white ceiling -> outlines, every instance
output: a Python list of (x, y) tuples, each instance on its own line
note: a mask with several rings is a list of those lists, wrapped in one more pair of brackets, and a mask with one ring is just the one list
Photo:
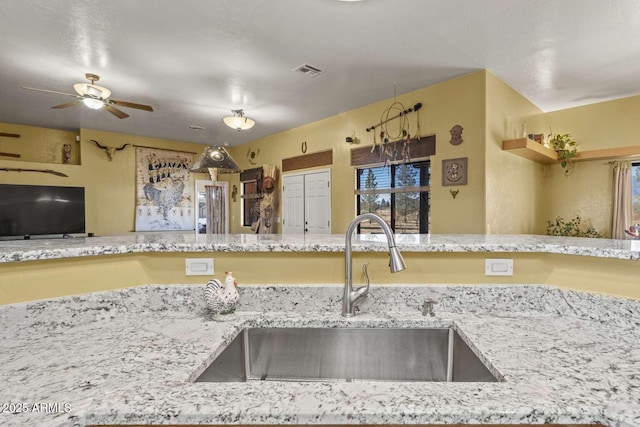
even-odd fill
[[(640, 3), (636, 0), (367, 0), (360, 2), (325, 0), (2, 0), (0, 34), (0, 121), (59, 128), (87, 128), (184, 141), (237, 145), (381, 100), (481, 69), (488, 69), (545, 111), (554, 110), (640, 94)], [(87, 71), (102, 76), (98, 84), (112, 90), (111, 98), (152, 105), (154, 112), (123, 108), (131, 117), (121, 120), (104, 111), (90, 110), (81, 105), (59, 110), (49, 107), (73, 100), (64, 96), (20, 89), (27, 86), (73, 93), (73, 83), (84, 82)], [(249, 131), (237, 132), (223, 126), (221, 118), (239, 107), (258, 123)], [(324, 73), (313, 78), (291, 71), (303, 63), (323, 69)], [(206, 127), (201, 131), (190, 130), (189, 125)]]

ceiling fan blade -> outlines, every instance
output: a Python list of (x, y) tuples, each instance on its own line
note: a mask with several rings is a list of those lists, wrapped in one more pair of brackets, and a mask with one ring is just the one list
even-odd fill
[(106, 104), (104, 106), (105, 109), (117, 117), (121, 119), (123, 119), (129, 117), (129, 115), (114, 107), (110, 105)]
[(21, 86), (21, 88), (30, 90), (57, 94), (75, 97), (78, 98), (80, 98), (80, 96), (74, 94), (66, 93), (55, 91), (42, 89), (36, 88), (27, 87)]
[(138, 109), (152, 112), (153, 108), (151, 106), (124, 101), (116, 100), (110, 100), (110, 102), (114, 104), (119, 106)]
[(54, 106), (50, 108), (57, 109), (61, 109), (65, 108), (70, 107), (77, 104), (81, 102), (80, 100), (76, 100), (68, 103), (62, 104), (55, 106)]

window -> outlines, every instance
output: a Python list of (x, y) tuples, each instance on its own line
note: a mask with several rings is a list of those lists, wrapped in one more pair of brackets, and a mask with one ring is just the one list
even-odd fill
[[(419, 162), (357, 169), (357, 186), (356, 193), (358, 214), (370, 212), (381, 216), (391, 227), (397, 233), (428, 233), (430, 218), (429, 214), (430, 200), (429, 194), (430, 176), (430, 161)], [(381, 227), (374, 222), (362, 222), (358, 231), (363, 234), (374, 233), (382, 233)]]
[(632, 171), (631, 175), (632, 185), (632, 206), (633, 214), (632, 216), (633, 220), (633, 224), (640, 224), (640, 162), (633, 162), (632, 165)]

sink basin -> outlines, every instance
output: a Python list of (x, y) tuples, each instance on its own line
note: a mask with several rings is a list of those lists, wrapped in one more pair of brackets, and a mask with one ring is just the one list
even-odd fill
[(243, 330), (223, 351), (195, 382), (240, 382), (261, 380), (274, 381), (442, 381), (467, 382), (493, 382), (498, 381), (453, 328), (410, 329), (382, 328), (249, 328)]

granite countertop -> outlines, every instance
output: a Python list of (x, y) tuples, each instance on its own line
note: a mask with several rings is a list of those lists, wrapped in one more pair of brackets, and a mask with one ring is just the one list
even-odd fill
[[(595, 423), (625, 427), (640, 427), (640, 302), (544, 286), (418, 286), (374, 286), (359, 315), (349, 320), (339, 316), (342, 287), (316, 286), (241, 287), (241, 305), (236, 313), (217, 321), (205, 311), (202, 286), (150, 286), (3, 306), (0, 310), (1, 349), (0, 354), (0, 425), (53, 427), (110, 424), (318, 424), (571, 423)], [(356, 382), (352, 383), (308, 382), (196, 383), (192, 382), (242, 328), (255, 326), (404, 327), (455, 327), (476, 353), (504, 381), (489, 383)], [(436, 299), (436, 317), (423, 317), (417, 307), (425, 297)]]
[[(191, 232), (139, 232), (126, 234), (100, 237), (64, 239), (45, 239), (0, 241), (0, 263), (120, 254), (159, 252), (343, 252), (345, 248), (345, 235), (260, 235), (250, 234), (208, 235)], [(522, 252), (564, 254), (632, 260), (640, 260), (640, 241), (559, 237), (536, 235), (431, 235), (400, 234), (396, 236), (397, 245), (402, 252)], [(387, 250), (384, 235), (356, 235), (353, 240), (354, 251), (382, 252)]]

